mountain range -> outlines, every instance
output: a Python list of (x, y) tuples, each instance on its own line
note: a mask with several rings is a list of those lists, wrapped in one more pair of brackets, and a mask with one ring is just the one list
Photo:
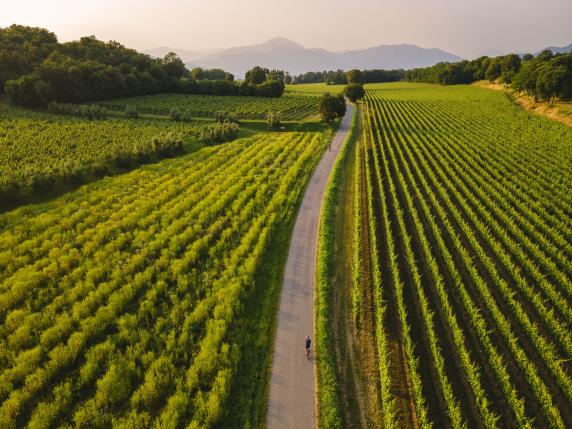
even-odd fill
[[(366, 69), (407, 69), (430, 66), (440, 62), (454, 62), (462, 59), (458, 56), (436, 48), (423, 48), (412, 44), (382, 45), (364, 49), (350, 50), (335, 52), (320, 48), (308, 48), (285, 38), (277, 37), (257, 45), (243, 46), (226, 49), (193, 50), (162, 47), (143, 51), (148, 54), (155, 57), (161, 57), (171, 51), (176, 52), (186, 64), (189, 69), (198, 66), (206, 68), (221, 68), (234, 74), (239, 78), (243, 77), (246, 71), (256, 65), (272, 69), (285, 70), (294, 75), (310, 71), (335, 70), (339, 69), (348, 70), (353, 68)], [(566, 46), (560, 47), (553, 46), (545, 48), (555, 53), (566, 53), (572, 51), (572, 43)], [(495, 56), (506, 54), (500, 51), (491, 50), (483, 53), (483, 55)]]
[(349, 70), (353, 68), (366, 69), (406, 69), (429, 66), (444, 61), (452, 62), (459, 61), (460, 57), (436, 48), (429, 49), (410, 44), (390, 45), (381, 45), (369, 48), (339, 52), (334, 52), (319, 48), (307, 48), (293, 41), (283, 38), (274, 38), (258, 45), (235, 47), (228, 49), (210, 51), (193, 51), (164, 47), (146, 51), (150, 55), (161, 56), (172, 50), (178, 54), (188, 67), (221, 68), (234, 74), (238, 77), (242, 77), (248, 69), (255, 65), (275, 69), (285, 70), (294, 75), (310, 71), (334, 70), (339, 69)]
[(553, 46), (547, 47), (542, 50), (537, 52), (535, 55), (536, 55), (544, 50), (549, 50), (553, 52), (554, 53), (565, 53), (572, 52), (572, 43), (571, 43), (566, 46), (560, 47)]

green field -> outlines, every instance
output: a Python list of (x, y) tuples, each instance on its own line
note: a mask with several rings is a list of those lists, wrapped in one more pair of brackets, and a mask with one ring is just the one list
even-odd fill
[[(572, 426), (572, 287), (572, 129), (524, 111), (499, 93), (469, 86), (442, 87), (433, 85), (394, 83), (368, 86), (363, 111), (364, 135), (356, 150), (355, 180), (364, 197), (356, 200), (356, 227), (354, 231), (354, 283), (350, 285), (358, 333), (360, 321), (371, 312), (376, 322), (376, 356), (378, 403), (384, 427), (542, 427), (563, 428)], [(327, 410), (339, 427), (343, 427), (341, 405), (330, 399)]]
[(52, 190), (63, 182), (69, 181), (80, 183), (85, 181), (89, 176), (105, 174), (113, 168), (155, 160), (160, 157), (152, 147), (153, 138), (181, 138), (185, 141), (199, 136), (201, 127), (197, 125), (163, 121), (141, 119), (135, 120), (123, 120), (113, 119), (93, 121), (84, 119), (18, 110), (5, 112), (0, 120), (0, 196), (9, 197), (19, 196), (34, 192)]
[(277, 98), (230, 96), (193, 95), (173, 94), (162, 94), (158, 95), (145, 96), (99, 102), (98, 104), (112, 110), (125, 110), (126, 106), (134, 106), (142, 113), (168, 115), (173, 108), (182, 113), (198, 117), (213, 117), (216, 111), (226, 111), (234, 113), (241, 119), (265, 120), (269, 111), (280, 113), (283, 120), (300, 120), (308, 116), (317, 114), (317, 97), (306, 97), (284, 96)]
[[(326, 133), (261, 133), (253, 137), (201, 150), (192, 154), (93, 183), (49, 203), (28, 206), (0, 216), (0, 367), (0, 427), (49, 427), (72, 421), (77, 427), (104, 427), (122, 424), (132, 427), (209, 427), (234, 407), (239, 418), (258, 419), (265, 410), (246, 395), (235, 397), (231, 405), (225, 402), (240, 376), (237, 370), (256, 362), (244, 362), (244, 343), (253, 339), (234, 332), (251, 317), (241, 303), (273, 284), (273, 292), (260, 310), (265, 315), (266, 337), (272, 339), (271, 319), (279, 283), (271, 278), (252, 284), (260, 271), (276, 249), (282, 261), (286, 254), (286, 238), (306, 182), (326, 146)], [(251, 393), (262, 398), (267, 383), (256, 382)], [(259, 354), (266, 357), (271, 349), (266, 345)], [(265, 380), (267, 375), (257, 367), (258, 376)]]
[(346, 85), (328, 85), (324, 83), (315, 83), (313, 84), (306, 84), (286, 85), (285, 94), (292, 95), (320, 95), (326, 93), (337, 94), (342, 92), (345, 86)]

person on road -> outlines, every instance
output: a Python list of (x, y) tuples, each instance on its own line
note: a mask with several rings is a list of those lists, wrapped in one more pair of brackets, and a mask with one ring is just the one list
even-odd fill
[(311, 341), (310, 336), (308, 335), (305, 340), (305, 343), (306, 353), (308, 357), (310, 352)]

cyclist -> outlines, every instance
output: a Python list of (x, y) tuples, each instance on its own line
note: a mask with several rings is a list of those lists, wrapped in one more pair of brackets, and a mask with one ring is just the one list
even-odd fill
[(307, 357), (309, 357), (310, 352), (311, 340), (309, 334), (305, 339), (305, 345)]

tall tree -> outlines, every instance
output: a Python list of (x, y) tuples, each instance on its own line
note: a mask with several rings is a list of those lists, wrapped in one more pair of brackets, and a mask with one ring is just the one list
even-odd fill
[(351, 83), (363, 84), (364, 82), (363, 75), (361, 71), (357, 69), (353, 69), (349, 71), (348, 71), (346, 75), (348, 84), (353, 84)]

